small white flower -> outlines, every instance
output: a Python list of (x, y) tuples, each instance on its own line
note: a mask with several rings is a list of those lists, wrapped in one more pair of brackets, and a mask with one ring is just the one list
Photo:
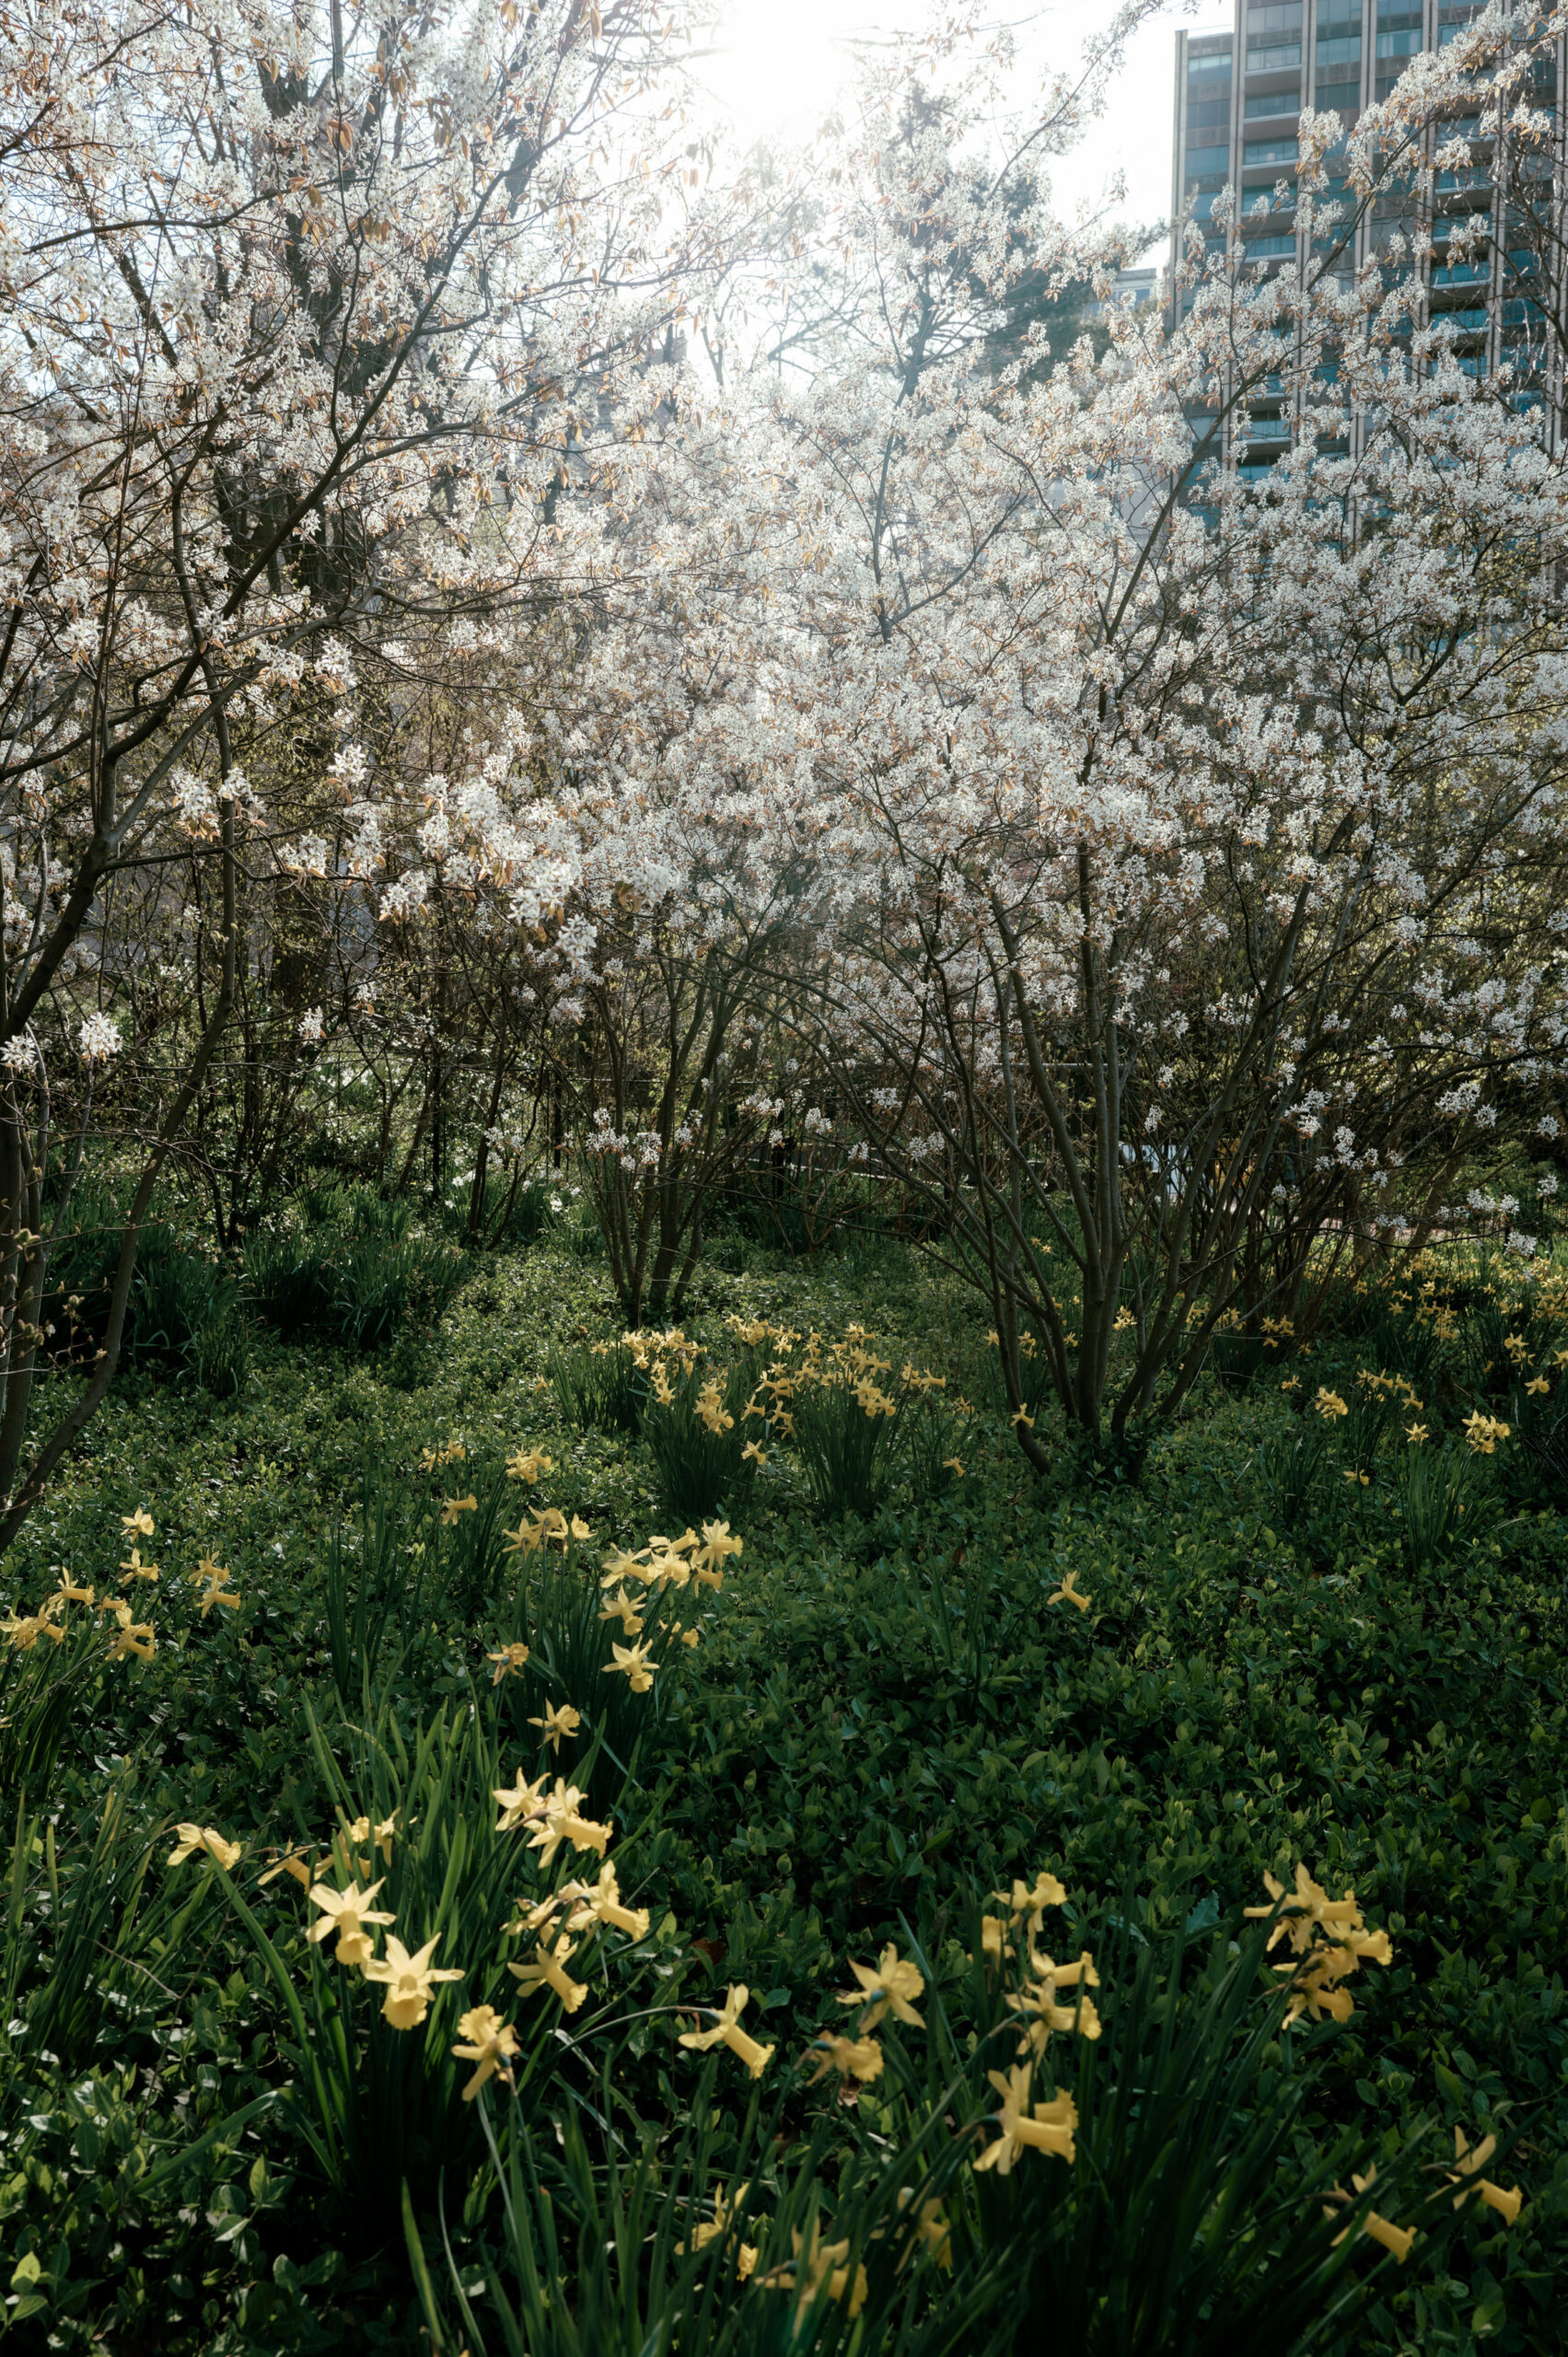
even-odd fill
[(308, 1045), (319, 1043), (323, 1034), (323, 1011), (319, 1005), (308, 1009), (301, 1017), (298, 1028), (298, 1035), (302, 1043)]
[(119, 1029), (111, 1018), (101, 1011), (95, 1011), (82, 1024), (79, 1035), (79, 1049), (83, 1061), (90, 1065), (108, 1062), (122, 1051), (123, 1044)]

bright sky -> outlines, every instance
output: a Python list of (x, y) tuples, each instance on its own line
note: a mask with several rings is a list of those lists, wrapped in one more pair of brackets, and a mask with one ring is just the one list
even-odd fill
[[(888, 39), (910, 32), (926, 17), (924, 0), (727, 0), (723, 52), (703, 69), (709, 87), (733, 118), (743, 145), (770, 132), (793, 141), (807, 138), (853, 70), (852, 45), (856, 36)], [(1176, 29), (1204, 30), (1229, 26), (1229, 11), (1209, 5), (1194, 15), (1172, 6), (1148, 23), (1131, 45), (1107, 113), (1074, 156), (1056, 167), (1054, 184), (1060, 206), (1098, 205), (1119, 174), (1126, 182), (1126, 195), (1113, 210), (1120, 218), (1149, 224), (1164, 220), (1169, 210), (1174, 55)], [(1086, 30), (1111, 14), (1104, 0), (1057, 3), (1013, 17), (1020, 46), (1019, 97), (1037, 85), (1045, 64), (1075, 59)]]

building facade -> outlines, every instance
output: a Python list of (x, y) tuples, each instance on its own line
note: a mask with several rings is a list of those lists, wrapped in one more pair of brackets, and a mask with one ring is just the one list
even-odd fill
[[(1202, 225), (1211, 251), (1225, 240), (1211, 225), (1215, 199), (1228, 182), (1239, 199), (1228, 238), (1262, 269), (1308, 261), (1291, 201), (1272, 201), (1279, 181), (1292, 182), (1302, 106), (1338, 113), (1347, 133), (1365, 107), (1387, 97), (1414, 53), (1446, 45), (1481, 12), (1475, 0), (1237, 0), (1230, 31), (1177, 35), (1171, 221), (1190, 215)], [(1314, 241), (1321, 255), (1344, 243), (1330, 266), (1347, 281), (1399, 233), (1418, 262), (1426, 316), (1451, 321), (1460, 368), (1483, 380), (1506, 361), (1514, 369), (1514, 399), (1561, 412), (1561, 366), (1542, 312), (1554, 292), (1542, 279), (1560, 276), (1549, 238), (1521, 233), (1516, 216), (1535, 173), (1547, 192), (1564, 184), (1562, 131), (1557, 101), (1565, 62), (1561, 41), (1555, 58), (1539, 63), (1528, 97), (1554, 125), (1551, 155), (1510, 156), (1500, 122), (1456, 109), (1439, 137), (1470, 139), (1471, 168), (1440, 174), (1424, 211), (1410, 188), (1378, 198), (1348, 240), (1342, 230)], [(1277, 380), (1261, 395), (1226, 434), (1225, 454), (1252, 478), (1263, 477), (1292, 440), (1293, 421)], [(1447, 257), (1446, 239), (1453, 219), (1491, 213), (1490, 250), (1481, 259)], [(1172, 284), (1180, 228), (1172, 226)], [(1270, 201), (1263, 218), (1252, 213), (1260, 196)]]

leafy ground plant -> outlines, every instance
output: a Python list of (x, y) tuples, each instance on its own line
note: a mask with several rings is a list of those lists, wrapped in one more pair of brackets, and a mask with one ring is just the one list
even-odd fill
[[(546, 1368), (552, 1337), (605, 1315), (597, 1281), (551, 1236), (470, 1287), (412, 1395), (381, 1361), (294, 1349), (259, 1332), (248, 1394), (224, 1408), (148, 1365), (109, 1400), (86, 1458), (5, 1565), (13, 1672), (55, 1668), (39, 1608), (63, 1581), (110, 1601), (64, 1608), (101, 1656), (25, 1785), (7, 1878), (3, 2222), (15, 2315), (69, 2351), (416, 2357), (424, 2267), (447, 2345), (505, 2357), (494, 2275), (525, 2336), (726, 2332), (766, 2347), (963, 2329), (966, 2351), (1059, 2306), (1079, 2336), (1097, 2299), (1135, 2341), (1156, 2328), (1134, 2291), (1148, 2269), (1172, 2272), (1167, 2329), (1188, 2333), (1295, 2228), (1330, 2235), (1354, 2357), (1561, 2357), (1568, 2246), (1561, 1516), (1516, 1486), (1514, 1391), (1469, 1387), (1458, 1275), (1417, 1271), (1407, 1313), (1432, 1338), (1437, 1375), (1379, 1435), (1353, 1493), (1343, 1477), (1358, 1374), (1385, 1374), (1359, 1327), (1282, 1341), (1278, 1385), (1204, 1386), (1194, 1419), (1158, 1434), (1138, 1484), (1098, 1485), (1060, 1451), (1036, 1484), (986, 1388), (982, 1315), (899, 1248), (857, 1293), (842, 1261), (754, 1260), (687, 1327), (698, 1368), (744, 1368), (758, 1462), (739, 1510), (691, 1522), (666, 1511), (645, 1444), (563, 1422)], [(823, 1357), (874, 1318), (889, 1397), (904, 1365), (936, 1369), (964, 1470), (923, 1501), (904, 1457), (871, 1525), (822, 1515), (792, 1438), (793, 1376), (814, 1329)], [(1392, 1960), (1361, 1967), (1353, 2017), (1278, 2028), (1272, 1968), (1240, 1910), (1307, 1852), (1326, 1898), (1388, 1932)], [(1168, 2099), (1213, 2196), (1198, 2230), (1137, 2105), (1110, 2134), (1126, 2061), (1153, 2088), (1170, 2004), (1185, 2093)], [(1478, 1503), (1425, 1571), (1412, 1562), (1397, 1482), (1427, 1452), (1451, 1451)], [(334, 1958), (350, 1880), (365, 1894), (372, 1963), (434, 1947), (424, 2022), (394, 2029), (387, 1983)], [(1017, 2091), (1026, 1959), (1056, 1956), (1053, 2008), (1075, 2010), (1086, 1948), (1100, 2038), (1057, 2026)], [(1324, 1436), (1304, 1516), (1288, 1526), (1259, 1459), (1275, 1434)], [(1544, 1270), (1530, 1281), (1549, 1329), (1523, 1377), (1559, 1398), (1568, 1293)], [(1205, 2112), (1199, 2023), (1239, 2007), (1223, 2078), (1234, 2113)], [(1013, 1881), (1036, 1889), (1041, 1826), (1071, 1902), (1014, 1926)], [(535, 1850), (557, 1791), (608, 1850)], [(572, 1921), (612, 1864), (626, 1925)], [(889, 1946), (888, 1978), (923, 2025), (864, 2016)], [(937, 2240), (896, 2267), (909, 2193)], [(530, 2311), (502, 2185), (551, 2308)], [(1308, 2296), (1282, 2275), (1281, 2332), (1307, 2329)], [(384, 1538), (358, 1543), (367, 1458)], [(722, 1591), (697, 1570), (716, 1538), (729, 1542)], [(1478, 2191), (1452, 2212), (1470, 2161), (1516, 2221)], [(832, 2058), (871, 2045), (883, 2062), (864, 2080)], [(732, 2038), (775, 2050), (760, 2081)], [(1251, 2159), (1250, 2192), (1209, 2165)], [(272, 1942), (282, 1980), (227, 1891)], [(1023, 2256), (1055, 2271), (1029, 2294)]]

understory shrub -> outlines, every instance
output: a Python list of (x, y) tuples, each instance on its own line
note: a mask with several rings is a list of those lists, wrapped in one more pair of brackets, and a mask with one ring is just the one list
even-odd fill
[[(155, 1221), (142, 1229), (121, 1344), (122, 1364), (190, 1376), (216, 1398), (229, 1399), (244, 1394), (250, 1372), (250, 1333), (241, 1287), (229, 1269), (211, 1256), (184, 1247), (168, 1224)], [(105, 1180), (87, 1174), (77, 1182), (63, 1215), (51, 1260), (42, 1304), (50, 1350), (57, 1364), (81, 1366), (90, 1362), (107, 1332), (112, 1286), (123, 1239), (123, 1212), (117, 1191)]]
[(306, 1193), (285, 1224), (256, 1230), (246, 1242), (244, 1280), (251, 1300), (284, 1339), (307, 1334), (365, 1352), (387, 1343), (405, 1322), (434, 1323), (444, 1312), (467, 1272), (467, 1261), (457, 1246), (413, 1230), (410, 1205), (381, 1198), (370, 1188), (338, 1185)]
[(597, 1431), (607, 1434), (634, 1434), (640, 1426), (645, 1388), (634, 1354), (625, 1342), (604, 1342), (551, 1350), (546, 1365), (564, 1424), (582, 1432)]

